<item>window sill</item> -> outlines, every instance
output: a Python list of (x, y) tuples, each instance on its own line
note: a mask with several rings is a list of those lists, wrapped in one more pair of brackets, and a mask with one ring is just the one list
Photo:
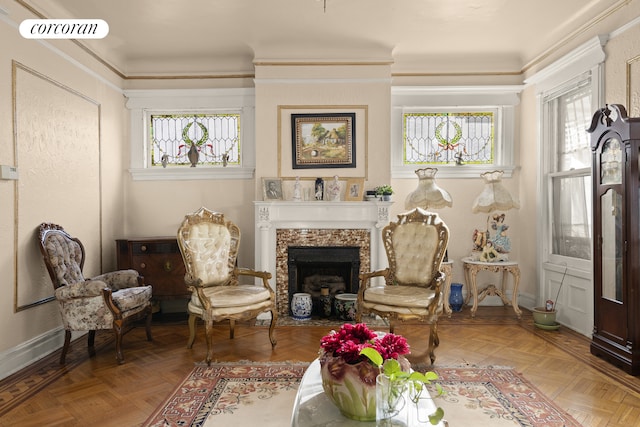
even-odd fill
[(134, 181), (149, 181), (172, 180), (212, 180), (241, 179), (253, 179), (255, 170), (254, 168), (229, 167), (223, 168), (211, 168), (203, 167), (197, 168), (186, 167), (184, 168), (133, 168), (129, 170)]
[(391, 172), (391, 178), (416, 178), (415, 170), (429, 167), (438, 169), (437, 175), (436, 179), (443, 178), (478, 178), (483, 173), (498, 170), (504, 171), (503, 178), (511, 178), (515, 166), (481, 165), (473, 165), (469, 164), (457, 165), (433, 165), (425, 164), (423, 165), (407, 166), (400, 168), (394, 168)]

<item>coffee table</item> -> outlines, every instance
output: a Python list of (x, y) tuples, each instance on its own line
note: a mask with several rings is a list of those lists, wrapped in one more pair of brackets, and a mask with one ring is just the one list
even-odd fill
[[(301, 381), (296, 398), (291, 419), (291, 427), (359, 427), (376, 426), (376, 421), (364, 422), (349, 419), (342, 415), (338, 409), (328, 397), (324, 393), (320, 371), (320, 364), (318, 358), (310, 364)], [(420, 410), (430, 411), (426, 413), (431, 413), (435, 411), (436, 407), (432, 399), (421, 399), (420, 404)], [(446, 422), (442, 422), (437, 425), (443, 427), (447, 426)], [(431, 423), (419, 424), (419, 425), (431, 427)], [(412, 427), (419, 426), (416, 424), (408, 427)]]

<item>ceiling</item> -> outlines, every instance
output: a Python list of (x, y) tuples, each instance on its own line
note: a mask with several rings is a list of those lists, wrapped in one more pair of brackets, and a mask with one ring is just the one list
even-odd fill
[(566, 41), (570, 41), (616, 8), (623, 8), (631, 0), (108, 0), (15, 0), (35, 10), (44, 18), (83, 18), (104, 19), (109, 25), (109, 34), (105, 39), (81, 41), (94, 53), (124, 76), (223, 74), (253, 73), (255, 62), (353, 62), (392, 63), (392, 73), (454, 73), (459, 72), (520, 73)]

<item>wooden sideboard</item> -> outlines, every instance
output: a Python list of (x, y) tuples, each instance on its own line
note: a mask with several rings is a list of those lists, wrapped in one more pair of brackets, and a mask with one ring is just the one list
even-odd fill
[(153, 298), (157, 300), (182, 299), (188, 299), (191, 295), (187, 289), (184, 281), (185, 269), (183, 261), (176, 238), (164, 237), (154, 238), (122, 239), (116, 240), (117, 256), (117, 269), (136, 269), (144, 278), (144, 283), (153, 286)]

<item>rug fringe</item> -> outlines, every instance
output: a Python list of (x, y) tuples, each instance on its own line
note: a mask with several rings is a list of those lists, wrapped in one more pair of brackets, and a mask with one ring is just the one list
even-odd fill
[[(221, 366), (244, 365), (266, 365), (273, 366), (284, 365), (307, 366), (312, 362), (306, 361), (295, 361), (291, 360), (281, 361), (254, 361), (244, 359), (246, 360), (230, 361), (221, 361), (217, 362), (215, 361), (211, 362), (211, 366)], [(194, 365), (200, 367), (204, 366), (205, 367), (209, 365), (205, 362), (195, 362)]]

